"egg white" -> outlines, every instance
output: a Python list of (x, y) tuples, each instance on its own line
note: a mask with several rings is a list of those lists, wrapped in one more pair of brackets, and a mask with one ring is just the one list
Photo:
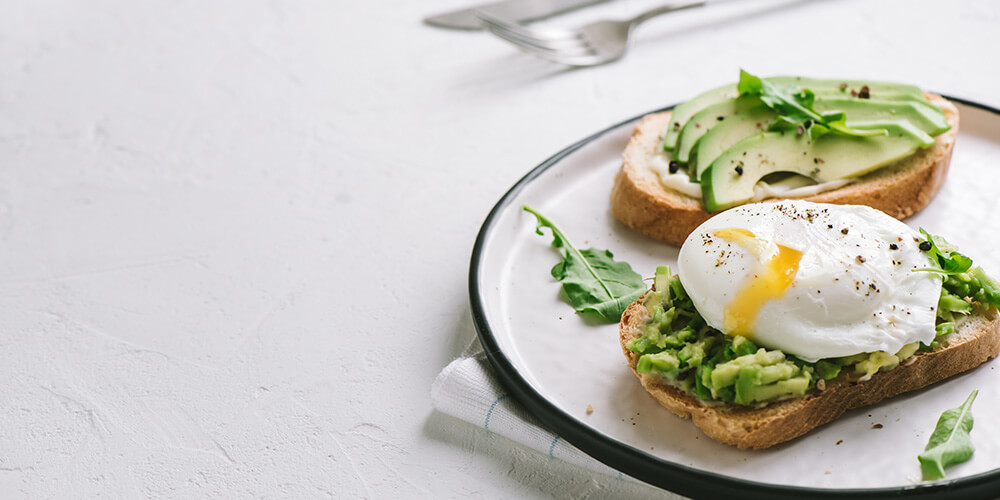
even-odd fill
[(680, 247), (677, 275), (707, 324), (724, 332), (724, 311), (736, 294), (760, 273), (763, 259), (736, 243), (713, 235), (719, 230), (734, 228), (747, 230), (766, 245), (780, 245), (803, 252), (794, 279), (782, 296), (765, 302), (753, 323), (751, 337), (758, 345), (783, 351), (808, 361), (879, 351), (895, 353), (906, 344), (918, 341), (930, 344), (935, 335), (936, 310), (942, 283), (938, 274), (913, 270), (931, 266), (928, 255), (917, 248), (920, 233), (903, 223), (875, 209), (863, 206), (819, 204), (798, 200), (748, 204), (720, 213), (699, 226)]

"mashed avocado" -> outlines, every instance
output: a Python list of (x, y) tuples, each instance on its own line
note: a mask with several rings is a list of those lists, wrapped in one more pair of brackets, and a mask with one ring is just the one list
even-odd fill
[[(825, 380), (834, 379), (843, 372), (866, 379), (878, 372), (891, 370), (921, 350), (929, 350), (937, 346), (937, 340), (928, 345), (916, 343), (906, 345), (897, 353), (873, 352), (838, 358), (822, 359), (812, 364), (778, 350), (770, 350), (740, 336), (729, 336), (706, 325), (686, 293), (677, 276), (672, 276), (669, 267), (661, 266), (655, 271), (654, 290), (644, 302), (651, 317), (643, 327), (642, 335), (627, 344), (628, 349), (641, 354), (635, 369), (640, 373), (651, 373), (694, 394), (703, 401), (756, 405), (803, 395), (810, 391), (825, 389)], [(952, 333), (957, 317), (971, 313), (977, 305), (995, 306), (1000, 304), (1000, 287), (977, 266), (962, 272), (945, 274), (937, 314), (937, 337)]]

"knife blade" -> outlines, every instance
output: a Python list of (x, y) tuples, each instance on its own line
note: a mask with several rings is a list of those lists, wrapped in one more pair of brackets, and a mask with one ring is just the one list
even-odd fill
[(423, 22), (433, 26), (452, 29), (471, 30), (481, 30), (481, 22), (475, 13), (481, 10), (501, 18), (519, 22), (538, 20), (557, 14), (592, 5), (605, 2), (610, 0), (504, 0), (426, 17)]

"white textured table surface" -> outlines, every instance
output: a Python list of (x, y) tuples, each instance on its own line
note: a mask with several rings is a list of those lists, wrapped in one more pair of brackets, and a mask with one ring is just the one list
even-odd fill
[[(1000, 6), (990, 2), (944, 2), (819, 0), (778, 9), (775, 2), (723, 6), (649, 22), (626, 60), (598, 68), (569, 71), (520, 53), (483, 33), (450, 32), (421, 25), (422, 16), (466, 5), (465, 1), (116, 1), (14, 0), (0, 17), (0, 398), (0, 497), (15, 497), (549, 497), (666, 497), (658, 490), (566, 465), (430, 409), (429, 387), (436, 374), (474, 339), (465, 284), (475, 232), (497, 198), (527, 170), (568, 144), (617, 121), (735, 79), (741, 66), (755, 73), (870, 78), (911, 82), (942, 92), (1000, 106)], [(553, 20), (550, 24), (574, 24), (605, 15), (625, 16), (656, 2), (624, 0)]]

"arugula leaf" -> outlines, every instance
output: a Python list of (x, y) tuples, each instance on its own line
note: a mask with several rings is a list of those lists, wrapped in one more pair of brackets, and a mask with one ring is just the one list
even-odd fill
[(762, 90), (760, 94), (761, 100), (773, 110), (797, 122), (805, 122), (809, 120), (822, 123), (823, 117), (812, 109), (815, 99), (814, 93), (806, 88), (796, 94), (791, 88), (781, 87), (762, 79)]
[(916, 272), (932, 272), (942, 275), (943, 279), (941, 296), (938, 306), (938, 316), (947, 321), (954, 321), (954, 313), (965, 315), (973, 311), (973, 305), (978, 304), (988, 307), (1000, 307), (1000, 285), (978, 266), (972, 267), (972, 259), (958, 252), (956, 247), (940, 236), (932, 236), (921, 227), (920, 230), (925, 239), (920, 241), (920, 249), (928, 254), (932, 267), (912, 269)]
[(960, 407), (947, 410), (940, 417), (925, 449), (918, 457), (921, 467), (924, 480), (940, 479), (945, 477), (944, 467), (966, 461), (971, 458), (974, 450), (969, 434), (973, 426), (973, 418), (971, 412), (971, 406), (979, 391), (975, 389)]
[(770, 129), (775, 130), (798, 130), (799, 135), (808, 130), (813, 141), (827, 132), (834, 132), (843, 135), (862, 137), (887, 134), (887, 129), (859, 130), (846, 126), (846, 115), (842, 112), (820, 114), (814, 109), (815, 95), (810, 89), (797, 90), (792, 87), (779, 86), (751, 74), (741, 69), (740, 80), (737, 85), (740, 95), (757, 95), (770, 108), (781, 116)]
[(737, 89), (740, 95), (756, 95), (762, 93), (762, 80), (759, 78), (741, 69), (739, 82), (737, 84)]
[[(922, 228), (919, 229), (926, 239), (921, 244), (921, 249), (927, 252), (932, 260), (939, 266), (940, 270), (933, 270), (943, 274), (948, 275), (964, 273), (969, 270), (972, 264), (972, 259), (962, 254), (958, 253), (956, 247), (950, 244), (943, 238), (939, 236), (932, 236)], [(929, 244), (929, 248), (925, 249)]]
[(552, 246), (560, 250), (563, 260), (551, 269), (551, 275), (562, 283), (562, 287), (570, 303), (577, 312), (591, 314), (606, 322), (618, 322), (625, 309), (647, 289), (641, 276), (632, 270), (628, 263), (614, 261), (611, 251), (589, 248), (581, 251), (572, 245), (563, 233), (548, 219), (524, 204), (523, 209), (537, 218), (536, 234), (543, 235), (542, 228), (546, 227), (551, 230), (553, 238)]

